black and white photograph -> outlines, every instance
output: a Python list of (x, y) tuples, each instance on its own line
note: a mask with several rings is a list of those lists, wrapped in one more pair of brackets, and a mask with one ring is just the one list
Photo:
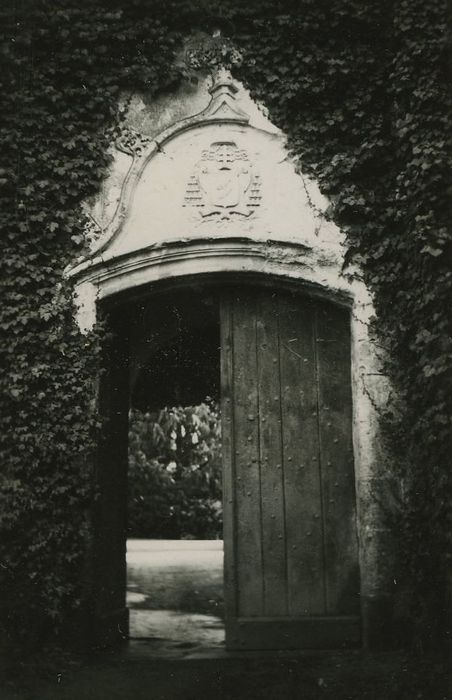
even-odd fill
[(452, 12), (444, 0), (0, 0), (0, 330), (0, 700), (452, 700)]

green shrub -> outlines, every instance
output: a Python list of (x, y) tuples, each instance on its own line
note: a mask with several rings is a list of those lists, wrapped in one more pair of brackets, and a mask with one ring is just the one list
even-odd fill
[(129, 536), (149, 538), (220, 538), (222, 533), (221, 474), (221, 435), (218, 404), (209, 400), (197, 406), (164, 408), (157, 412), (144, 412), (134, 409), (130, 412), (129, 425), (129, 491), (128, 500)]

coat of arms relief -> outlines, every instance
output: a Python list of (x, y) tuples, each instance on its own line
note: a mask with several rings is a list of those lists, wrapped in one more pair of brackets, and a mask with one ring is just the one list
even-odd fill
[(202, 151), (201, 158), (197, 163), (187, 185), (184, 201), (184, 206), (196, 208), (203, 219), (210, 217), (221, 220), (228, 220), (234, 217), (249, 217), (260, 206), (261, 198), (261, 185), (260, 176), (255, 173), (246, 151), (242, 149), (233, 141), (218, 141), (212, 143), (208, 148)]

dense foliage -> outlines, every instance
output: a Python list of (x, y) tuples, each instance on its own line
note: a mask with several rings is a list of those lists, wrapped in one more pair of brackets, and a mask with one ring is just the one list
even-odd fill
[[(1, 75), (2, 110), (0, 192), (0, 220), (2, 247), (0, 282), (2, 303), (0, 325), (3, 335), (0, 351), (2, 372), (0, 517), (1, 543), (0, 594), (1, 621), (6, 649), (23, 633), (42, 639), (48, 631), (57, 628), (69, 611), (80, 605), (80, 566), (87, 544), (87, 509), (93, 497), (89, 453), (98, 423), (93, 409), (94, 385), (99, 369), (99, 347), (98, 332), (84, 338), (74, 325), (71, 292), (63, 277), (64, 267), (80, 253), (84, 240), (81, 202), (96, 192), (110, 158), (108, 151), (118, 117), (117, 99), (121, 89), (145, 82), (155, 89), (171, 81), (172, 36), (160, 30), (154, 19), (123, 21), (123, 13), (85, 2), (69, 3), (23, 2), (1, 9), (3, 64)], [(139, 54), (150, 47), (145, 61)]]
[(129, 418), (129, 462), (128, 535), (133, 538), (152, 538), (175, 539), (183, 538), (214, 539), (222, 537), (221, 436), (218, 406), (210, 401), (197, 406), (165, 408), (155, 413), (144, 413), (135, 409), (131, 411)]
[(27, 628), (42, 637), (44, 627), (57, 628), (80, 600), (79, 573), (87, 543), (86, 511), (92, 497), (89, 452), (97, 426), (93, 400), (99, 364), (99, 330), (82, 337), (72, 322), (71, 290), (64, 281), (63, 268), (82, 251), (84, 240), (81, 203), (96, 192), (109, 164), (109, 147), (121, 119), (120, 92), (168, 90), (183, 78), (184, 69), (172, 60), (183, 38), (194, 28), (210, 32), (219, 26), (240, 50), (242, 61), (226, 49), (213, 50), (204, 61), (233, 61), (233, 70), (269, 110), (270, 118), (288, 134), (290, 147), (305, 171), (315, 177), (332, 203), (331, 216), (347, 232), (350, 254), (373, 292), (377, 312), (376, 331), (387, 353), (386, 368), (398, 396), (384, 416), (388, 439), (395, 452), (386, 469), (403, 483), (403, 554), (415, 594), (418, 628), (425, 631), (425, 620), (441, 622), (445, 575), (443, 554), (451, 541), (451, 346), (450, 311), (452, 280), (450, 265), (451, 176), (450, 143), (452, 108), (448, 79), (450, 52), (446, 31), (449, 18), (446, 0), (320, 0), (204, 3), (196, 0), (163, 3), (158, 0), (26, 0), (0, 9), (3, 65), (0, 75), (2, 100), (0, 200), (2, 306), (0, 310), (2, 386), (2, 469), (0, 495), (1, 587), (2, 628), (16, 640), (18, 631)]

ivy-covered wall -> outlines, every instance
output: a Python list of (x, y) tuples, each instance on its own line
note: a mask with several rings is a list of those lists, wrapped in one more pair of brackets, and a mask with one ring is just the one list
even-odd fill
[(399, 486), (398, 542), (407, 580), (399, 582), (417, 633), (427, 638), (444, 635), (447, 568), (445, 553), (451, 541), (452, 363), (450, 304), (452, 300), (450, 143), (452, 99), (448, 83), (450, 47), (447, 41), (448, 10), (446, 0), (328, 0), (202, 3), (196, 0), (172, 3), (153, 1), (24, 0), (0, 11), (3, 56), (0, 194), (2, 307), (0, 312), (2, 385), (2, 464), (0, 495), (0, 608), (4, 647), (49, 637), (62, 630), (83, 600), (83, 565), (89, 545), (89, 509), (94, 496), (90, 457), (100, 425), (95, 410), (96, 383), (101, 372), (100, 351), (101, 327), (83, 337), (73, 322), (72, 291), (64, 276), (64, 268), (84, 250), (84, 220), (81, 203), (97, 192), (109, 162), (108, 148), (121, 121), (120, 96), (142, 90), (154, 96), (197, 74), (175, 58), (190, 31), (221, 32), (231, 41), (213, 41), (211, 50), (199, 59), (201, 68), (223, 61), (268, 109), (271, 120), (288, 135), (290, 147), (305, 171), (316, 179), (332, 203), (331, 216), (347, 233), (350, 260), (357, 264), (374, 297), (376, 310), (375, 332), (388, 357), (386, 370), (396, 391), (381, 418), (392, 454), (385, 467)]

